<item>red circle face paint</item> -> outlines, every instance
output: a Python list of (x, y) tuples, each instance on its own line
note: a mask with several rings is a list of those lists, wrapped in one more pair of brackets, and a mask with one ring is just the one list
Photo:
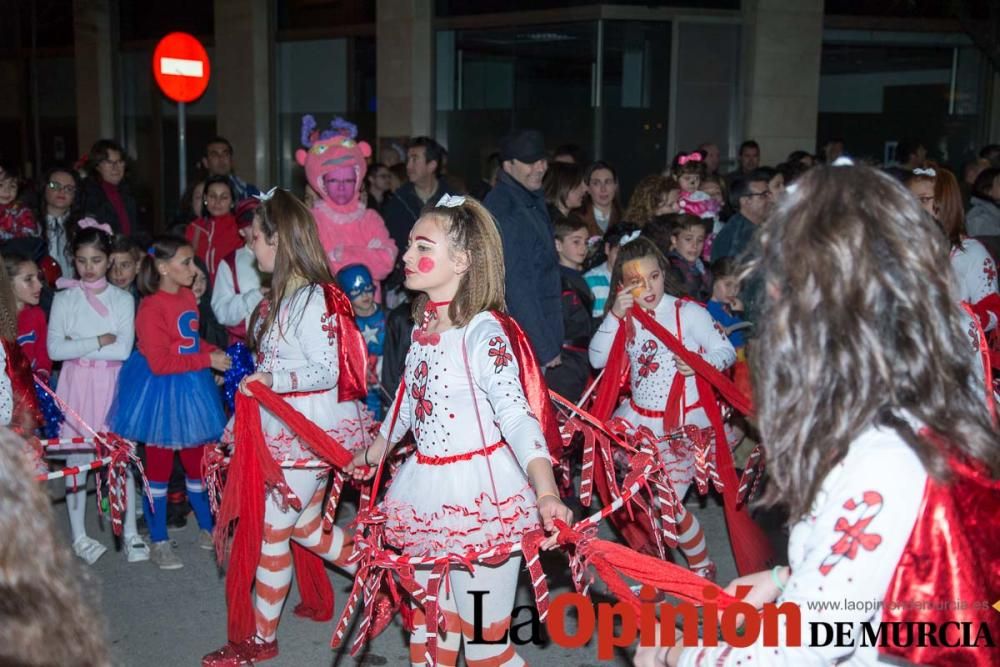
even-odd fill
[(433, 259), (426, 257), (422, 257), (418, 262), (417, 266), (418, 270), (422, 273), (428, 273), (432, 271), (435, 267), (435, 263)]

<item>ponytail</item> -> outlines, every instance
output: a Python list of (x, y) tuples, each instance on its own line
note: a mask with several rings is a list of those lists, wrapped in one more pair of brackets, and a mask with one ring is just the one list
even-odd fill
[(137, 276), (137, 285), (141, 294), (148, 296), (158, 292), (160, 283), (160, 274), (157, 268), (157, 262), (171, 260), (182, 247), (189, 247), (190, 245), (185, 239), (175, 236), (163, 236), (155, 239), (141, 260)]

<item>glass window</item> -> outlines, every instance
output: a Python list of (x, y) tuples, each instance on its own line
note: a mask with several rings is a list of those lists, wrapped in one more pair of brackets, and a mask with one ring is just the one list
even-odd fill
[(924, 142), (929, 158), (956, 166), (971, 156), (975, 147), (981, 140), (983, 86), (985, 71), (982, 57), (974, 47), (931, 40), (929, 44), (907, 43), (898, 34), (878, 33), (880, 41), (861, 43), (824, 43), (822, 53), (818, 129), (820, 145), (832, 138), (846, 138), (848, 153), (881, 162), (891, 159), (894, 143), (904, 139)]
[[(735, 153), (742, 134), (740, 110), (741, 100), (739, 93), (740, 70), (741, 28), (740, 24), (718, 23), (698, 23), (683, 21), (678, 26), (678, 52), (675, 125), (673, 135), (673, 152), (694, 150), (702, 143), (709, 142), (718, 144), (722, 158)], [(667, 156), (668, 161), (673, 158), (672, 154)]]
[(670, 102), (671, 26), (668, 22), (606, 21), (603, 25), (603, 63), (601, 85), (602, 94), (599, 111), (600, 141), (594, 156), (613, 164), (618, 173), (622, 205), (627, 204), (627, 196), (642, 177), (663, 170), (666, 160)]
[(275, 52), (275, 86), (277, 114), (277, 139), (276, 152), (279, 183), (301, 195), (305, 184), (303, 170), (294, 161), (295, 151), (301, 147), (302, 117), (308, 113), (314, 116), (320, 129), (327, 127), (334, 116), (341, 116), (358, 126), (358, 138), (375, 144), (375, 45), (372, 37), (277, 42)]
[(594, 122), (594, 70), (597, 60), (596, 42), (597, 22), (577, 23), (536, 25), (489, 30), (438, 31), (437, 36), (437, 100), (436, 137), (449, 151), (449, 172), (463, 176), (469, 185), (478, 180), (487, 156), (496, 150), (500, 139), (513, 128), (535, 128), (542, 131), (550, 148), (566, 143), (580, 144), (588, 154), (593, 150)]

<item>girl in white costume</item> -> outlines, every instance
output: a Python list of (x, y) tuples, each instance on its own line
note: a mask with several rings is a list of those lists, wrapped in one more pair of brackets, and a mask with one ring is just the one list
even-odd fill
[[(388, 448), (412, 430), (418, 451), (402, 465), (387, 492), (381, 510), (387, 517), (385, 532), (388, 544), (411, 556), (461, 555), (504, 543), (517, 542), (540, 521), (551, 530), (554, 518), (569, 522), (572, 515), (559, 498), (542, 429), (524, 395), (518, 359), (503, 314), (503, 263), (500, 239), (494, 221), (481, 204), (469, 198), (445, 197), (415, 223), (404, 259), (407, 288), (422, 292), (413, 309), (418, 323), (407, 358), (403, 382), (397, 393), (398, 417), (385, 419), (381, 435), (372, 446), (354, 455), (354, 476), (367, 477)], [(440, 604), (447, 622), (437, 646), (438, 665), (456, 665), (463, 636), (466, 665), (472, 667), (524, 665), (511, 643), (468, 644), (476, 630), (489, 640), (502, 636), (509, 627), (521, 557), (514, 556), (497, 565), (476, 564), (474, 573), (456, 565), (440, 588)], [(410, 647), (411, 663), (425, 664), (424, 612), (416, 609)], [(473, 627), (473, 590), (489, 591), (482, 599), (482, 628)], [(416, 578), (423, 587), (428, 583), (430, 569), (417, 569)]]

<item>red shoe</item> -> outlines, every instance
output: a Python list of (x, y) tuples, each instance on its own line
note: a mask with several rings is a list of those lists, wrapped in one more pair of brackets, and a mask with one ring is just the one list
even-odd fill
[(716, 582), (717, 568), (714, 562), (709, 561), (709, 562), (701, 566), (690, 568), (693, 573), (712, 582)]
[(382, 633), (389, 625), (396, 615), (397, 609), (391, 597), (387, 594), (383, 592), (378, 592), (374, 602), (375, 610), (370, 628), (368, 634), (368, 639), (372, 640)]
[(278, 654), (278, 648), (277, 641), (259, 643), (255, 637), (251, 637), (241, 643), (229, 642), (218, 650), (206, 655), (202, 659), (202, 667), (235, 667), (252, 664), (275, 658)]

